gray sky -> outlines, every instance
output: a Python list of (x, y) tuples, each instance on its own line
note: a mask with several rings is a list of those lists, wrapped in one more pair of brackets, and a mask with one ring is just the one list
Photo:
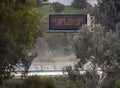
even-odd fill
[[(50, 0), (48, 1), (52, 3), (53, 2), (59, 2), (65, 5), (71, 5), (71, 3), (75, 0)], [(97, 4), (97, 0), (86, 0), (92, 5)]]
[(90, 4), (94, 6), (96, 3), (97, 5), (97, 0), (87, 0)]

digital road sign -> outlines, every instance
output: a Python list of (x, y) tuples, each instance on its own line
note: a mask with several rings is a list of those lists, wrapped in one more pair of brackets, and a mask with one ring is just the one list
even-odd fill
[(54, 33), (54, 31), (63, 32), (73, 32), (71, 31), (75, 32), (73, 31), (78, 31), (81, 26), (87, 24), (87, 14), (54, 14), (56, 15), (52, 14), (54, 15), (49, 15), (49, 30), (52, 30)]

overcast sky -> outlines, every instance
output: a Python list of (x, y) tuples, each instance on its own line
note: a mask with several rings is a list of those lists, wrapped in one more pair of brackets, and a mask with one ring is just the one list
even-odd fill
[[(53, 2), (59, 2), (65, 5), (71, 5), (71, 3), (75, 0), (50, 0), (48, 1), (52, 3)], [(97, 0), (87, 0), (88, 2), (92, 4), (92, 5), (97, 4)]]
[(87, 0), (88, 2), (94, 6), (96, 3), (97, 5), (97, 0)]

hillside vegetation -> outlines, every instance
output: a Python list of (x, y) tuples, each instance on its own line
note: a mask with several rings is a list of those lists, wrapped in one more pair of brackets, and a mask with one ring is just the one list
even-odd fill
[(37, 9), (41, 12), (39, 13), (41, 13), (45, 16), (43, 17), (48, 17), (50, 13), (51, 14), (77, 14), (84, 13), (84, 10), (77, 9), (71, 6), (65, 6), (64, 10), (60, 13), (56, 13), (54, 10), (52, 5), (45, 5), (40, 8)]

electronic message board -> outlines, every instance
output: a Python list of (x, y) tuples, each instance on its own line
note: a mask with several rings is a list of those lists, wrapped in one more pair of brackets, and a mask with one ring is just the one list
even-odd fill
[(54, 15), (49, 15), (49, 30), (53, 31), (54, 33), (54, 31), (57, 32), (73, 32), (78, 31), (81, 26), (87, 24), (87, 14), (52, 14)]

